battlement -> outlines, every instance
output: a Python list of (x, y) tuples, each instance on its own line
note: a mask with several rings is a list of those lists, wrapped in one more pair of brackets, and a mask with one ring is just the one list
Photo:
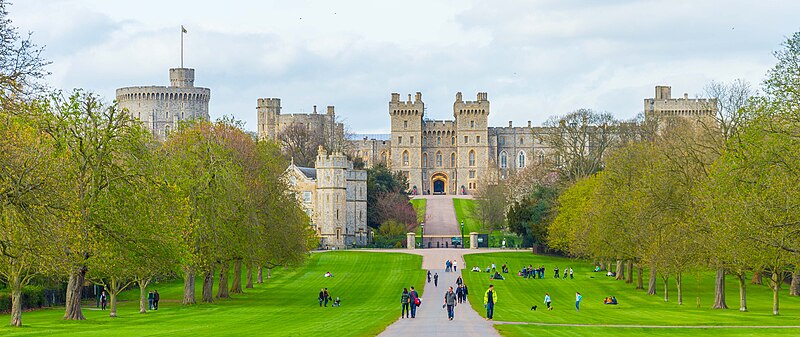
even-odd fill
[(280, 107), (281, 98), (258, 98), (257, 101), (257, 106), (260, 107)]
[(461, 91), (456, 94), (456, 99), (454, 103), (454, 116), (465, 115), (479, 115), (488, 116), (490, 109), (490, 103), (488, 100), (488, 94), (485, 92), (478, 92), (476, 96), (477, 100), (475, 101), (463, 101)]
[(655, 86), (655, 98), (644, 98), (644, 106), (645, 116), (661, 115), (664, 116), (712, 116), (716, 114), (717, 98), (689, 98), (688, 93), (684, 93), (683, 98), (671, 98), (671, 86)]
[(422, 100), (422, 96), (421, 92), (417, 92), (413, 101), (410, 93), (408, 97), (407, 101), (400, 101), (400, 95), (397, 93), (391, 93), (391, 100), (389, 103), (389, 112), (391, 116), (405, 115), (422, 116), (424, 115), (424, 103)]
[(190, 68), (172, 68), (169, 70), (170, 84), (171, 87), (194, 87), (195, 70)]

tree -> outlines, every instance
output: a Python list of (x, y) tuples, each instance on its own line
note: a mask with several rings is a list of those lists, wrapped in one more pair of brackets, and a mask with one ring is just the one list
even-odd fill
[(554, 150), (554, 155), (556, 159), (555, 167), (564, 181), (574, 182), (584, 177), (602, 170), (606, 150), (615, 145), (614, 135), (616, 122), (610, 113), (598, 113), (588, 109), (580, 109), (561, 117), (551, 117), (544, 125), (552, 130), (546, 136), (546, 141)]
[[(383, 204), (390, 207), (396, 205), (390, 202), (398, 200), (404, 195), (407, 204), (409, 199), (405, 193), (408, 188), (407, 180), (398, 172), (392, 173), (384, 164), (380, 163), (367, 170), (367, 224), (371, 227), (376, 229), (389, 218), (383, 215), (379, 209), (379, 201), (383, 199)], [(405, 205), (400, 207), (405, 209)]]
[(296, 165), (304, 167), (314, 167), (315, 162), (320, 146), (329, 152), (339, 152), (346, 153), (350, 158), (350, 152), (351, 142), (349, 141), (351, 134), (343, 127), (343, 123), (337, 119), (324, 118), (319, 120), (320, 124), (306, 124), (298, 122), (293, 122), (285, 126), (278, 134), (278, 139), (282, 146), (283, 151), (287, 159), (292, 160)]
[(556, 210), (556, 200), (559, 194), (558, 189), (554, 186), (538, 184), (531, 193), (513, 204), (508, 211), (507, 218), (510, 231), (522, 237), (524, 247), (529, 247), (535, 244), (545, 244), (546, 240), (547, 228), (555, 216)]
[(474, 212), (481, 224), (485, 227), (484, 230), (502, 230), (506, 228), (506, 214), (509, 204), (508, 191), (505, 184), (501, 182), (495, 183), (490, 183), (486, 182), (481, 184), (475, 198), (475, 203)]
[(19, 107), (15, 108), (14, 105), (24, 101), (29, 101), (38, 95), (44, 93), (46, 89), (41, 80), (49, 74), (45, 69), (50, 63), (42, 57), (43, 48), (37, 46), (31, 39), (31, 32), (24, 37), (20, 36), (8, 15), (7, 7), (11, 4), (5, 0), (0, 0), (0, 109), (11, 111), (19, 111)]

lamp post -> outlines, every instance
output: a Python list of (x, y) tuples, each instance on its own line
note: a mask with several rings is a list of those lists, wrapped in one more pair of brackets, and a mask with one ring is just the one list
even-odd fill
[(424, 248), (424, 223), (422, 223), (420, 224), (421, 230), (421, 248)]
[(461, 242), (462, 248), (463, 250), (465, 245), (464, 236), (464, 225), (463, 220), (460, 225), (461, 227)]

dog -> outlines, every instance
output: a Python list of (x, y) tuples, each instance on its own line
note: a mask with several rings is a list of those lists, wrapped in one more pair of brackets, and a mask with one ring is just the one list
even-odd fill
[(536, 311), (538, 307), (539, 306), (535, 305), (533, 306), (532, 306), (530, 310), (532, 311)]

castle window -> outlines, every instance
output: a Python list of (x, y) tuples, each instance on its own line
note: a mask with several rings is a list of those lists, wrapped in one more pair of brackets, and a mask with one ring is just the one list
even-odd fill
[(518, 155), (518, 168), (524, 168), (525, 166), (525, 153), (524, 151), (520, 151)]
[(303, 202), (306, 203), (311, 203), (312, 193), (308, 191), (304, 191), (306, 192), (303, 192)]
[(408, 121), (404, 121), (404, 129), (407, 128), (408, 124)]
[(476, 175), (476, 171), (474, 170), (470, 170), (469, 173), (469, 177), (470, 179), (474, 179)]
[(521, 136), (520, 141), (519, 143), (522, 144), (524, 143), (524, 137), (523, 139)]
[(469, 166), (475, 166), (475, 151), (470, 149), (468, 157)]
[(165, 137), (169, 136), (170, 130), (170, 125), (166, 125), (165, 128), (164, 135)]
[(437, 145), (441, 145), (441, 137), (437, 137)]
[(424, 137), (423, 140), (423, 146), (427, 146), (427, 137)]
[(501, 145), (505, 145), (505, 137), (500, 137), (499, 144)]
[(410, 143), (413, 144), (414, 142), (414, 138), (412, 135), (410, 138)]
[(464, 136), (464, 143), (468, 143), (468, 136)]
[(473, 128), (474, 128), (475, 124), (475, 122), (474, 121), (470, 121), (470, 127)]
[(422, 156), (423, 161), (423, 165), (421, 166), (426, 167), (428, 166), (428, 158), (427, 153), (423, 153), (423, 158)]
[(400, 135), (398, 138), (398, 144), (402, 144), (402, 138)]
[(384, 163), (386, 163), (387, 159), (387, 155), (386, 152), (382, 152), (381, 155), (381, 161)]
[(455, 145), (455, 139), (457, 138), (453, 137), (451, 139), (451, 145)]
[(476, 136), (476, 143), (480, 143), (480, 136)]
[(507, 154), (504, 150), (500, 155), (500, 167), (504, 169), (507, 168)]
[(539, 162), (540, 164), (544, 164), (545, 157), (543, 153), (540, 153), (539, 156)]
[(437, 167), (441, 167), (442, 165), (442, 156), (441, 152), (437, 152), (436, 155), (436, 165)]
[(451, 153), (450, 163), (450, 167), (453, 167), (453, 169), (456, 165), (456, 157), (455, 153)]
[(408, 166), (409, 164), (409, 155), (408, 151), (404, 151), (402, 157), (403, 164), (404, 166)]

